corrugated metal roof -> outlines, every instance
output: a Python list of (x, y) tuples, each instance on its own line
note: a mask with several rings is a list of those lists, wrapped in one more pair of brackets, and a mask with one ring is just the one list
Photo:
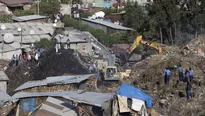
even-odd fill
[(35, 114), (37, 116), (49, 116), (53, 115), (58, 116), (77, 116), (77, 112), (76, 114), (77, 109), (73, 106), (63, 101), (50, 97), (47, 98), (47, 99), (38, 110)]
[(98, 19), (92, 20), (93, 19), (82, 18), (82, 20), (94, 23), (106, 26), (114, 29), (121, 30), (128, 30), (132, 31), (134, 29), (128, 28), (123, 26), (108, 22)]
[[(22, 33), (23, 43), (33, 43), (37, 41), (40, 41), (40, 39), (45, 38), (51, 39), (51, 35), (53, 34), (54, 30), (53, 25), (51, 23), (47, 23), (31, 22), (24, 22), (20, 23), (0, 23), (0, 25), (4, 25), (6, 26), (6, 30), (1, 30), (1, 34), (10, 33), (12, 33), (13, 34), (15, 38), (14, 40), (17, 42), (21, 42), (21, 36), (20, 32), (17, 31), (17, 28), (21, 27), (23, 31)], [(34, 32), (34, 33), (32, 36), (30, 33), (31, 30), (35, 31)], [(2, 39), (0, 40), (1, 42), (2, 40)], [(34, 36), (36, 37), (33, 37)]]
[(0, 106), (2, 106), (6, 103), (4, 102), (11, 101), (12, 101), (12, 97), (10, 96), (5, 92), (1, 90), (0, 91)]
[(27, 16), (13, 17), (12, 18), (13, 20), (21, 22), (22, 21), (36, 20), (41, 19), (45, 19), (46, 17), (47, 16), (35, 15), (27, 15)]
[(15, 91), (17, 91), (25, 89), (39, 86), (43, 86), (52, 84), (53, 86), (53, 84), (58, 85), (70, 84), (75, 83), (79, 83), (87, 79), (94, 74), (88, 74), (86, 75), (81, 75), (67, 76), (63, 76), (49, 77), (45, 78), (47, 79), (36, 81), (30, 81), (25, 83), (19, 87), (14, 90)]
[(29, 4), (30, 2), (30, 0), (0, 0), (0, 2), (1, 2), (9, 6), (17, 6), (15, 5), (19, 6), (23, 6), (25, 4)]
[(9, 80), (8, 76), (6, 75), (4, 71), (0, 71), (0, 81), (5, 81)]
[(69, 94), (62, 97), (70, 100), (72, 100), (79, 103), (83, 103), (96, 106), (101, 107), (104, 102), (112, 99), (112, 98), (114, 94), (112, 93), (105, 93), (90, 92), (86, 92), (82, 93), (72, 94), (71, 95)]
[(44, 96), (59, 97), (64, 96), (70, 94), (68, 95), (73, 94), (81, 93), (83, 91), (57, 91), (55, 92), (19, 92), (15, 93), (12, 97), (14, 99), (26, 98), (33, 97), (44, 97)]
[[(75, 35), (69, 35), (69, 37), (67, 36), (63, 36), (63, 38), (61, 38), (61, 42), (64, 43), (66, 43), (69, 39), (70, 43), (86, 43), (88, 42), (84, 39), (82, 38), (84, 37), (80, 37)], [(60, 41), (60, 34), (59, 34), (55, 36), (55, 40), (56, 38), (59, 43)], [(79, 32), (79, 34), (80, 34), (80, 33)]]
[(66, 99), (74, 101), (74, 102), (83, 103), (96, 106), (101, 107), (104, 102), (112, 99), (112, 98), (114, 94), (115, 93), (105, 93), (89, 92), (84, 92), (80, 90), (78, 91), (65, 91), (49, 92), (32, 92), (34, 93), (30, 92), (18, 92), (11, 97), (14, 99), (18, 99), (22, 98), (35, 97), (50, 96), (54, 97), (54, 96), (58, 97), (62, 97)]

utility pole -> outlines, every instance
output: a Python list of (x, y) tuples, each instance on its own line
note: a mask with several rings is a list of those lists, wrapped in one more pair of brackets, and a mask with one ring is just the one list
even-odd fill
[(39, 16), (39, 0), (37, 0), (37, 5), (38, 9), (37, 7), (38, 13)]

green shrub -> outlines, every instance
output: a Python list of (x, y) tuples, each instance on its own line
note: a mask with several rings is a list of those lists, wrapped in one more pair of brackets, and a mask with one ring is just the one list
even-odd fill
[(29, 10), (22, 10), (16, 9), (18, 10), (14, 10), (14, 14), (17, 16), (22, 16), (31, 15), (35, 14), (31, 11)]
[(13, 22), (12, 17), (11, 15), (3, 14), (1, 14), (0, 17), (0, 23), (9, 23)]
[(52, 40), (48, 40), (47, 38), (44, 38), (42, 39), (38, 42), (35, 44), (36, 48), (44, 48), (46, 52), (50, 50), (51, 49), (53, 44), (51, 43), (53, 43)]

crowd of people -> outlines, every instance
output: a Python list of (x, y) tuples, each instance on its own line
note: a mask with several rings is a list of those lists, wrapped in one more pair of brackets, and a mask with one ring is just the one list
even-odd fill
[(33, 64), (37, 64), (38, 66), (39, 62), (39, 58), (41, 54), (40, 52), (36, 51), (37, 52), (32, 53), (34, 52), (23, 53), (18, 55), (19, 54), (13, 55), (11, 65), (14, 66), (28, 66), (29, 67)]
[[(177, 83), (180, 81), (182, 81), (186, 83), (186, 87), (185, 87), (187, 99), (191, 99), (192, 98), (191, 87), (194, 77), (194, 74), (191, 68), (187, 69), (184, 71), (181, 65), (178, 65), (178, 75), (179, 81), (178, 79)], [(167, 67), (164, 71), (164, 82), (165, 84), (169, 84), (169, 82), (171, 78), (171, 70), (168, 68)]]

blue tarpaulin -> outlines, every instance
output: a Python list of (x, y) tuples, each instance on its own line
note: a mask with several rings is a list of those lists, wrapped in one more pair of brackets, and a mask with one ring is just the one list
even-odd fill
[(23, 99), (22, 102), (22, 112), (33, 112), (35, 110), (36, 104), (36, 99), (34, 98), (30, 98), (28, 99)]
[(118, 90), (117, 89), (116, 94), (121, 95), (119, 96), (124, 96), (128, 98), (132, 98), (139, 99), (145, 101), (146, 106), (150, 108), (151, 106), (152, 108), (152, 97), (148, 95), (139, 89), (132, 86), (128, 84), (122, 84)]

